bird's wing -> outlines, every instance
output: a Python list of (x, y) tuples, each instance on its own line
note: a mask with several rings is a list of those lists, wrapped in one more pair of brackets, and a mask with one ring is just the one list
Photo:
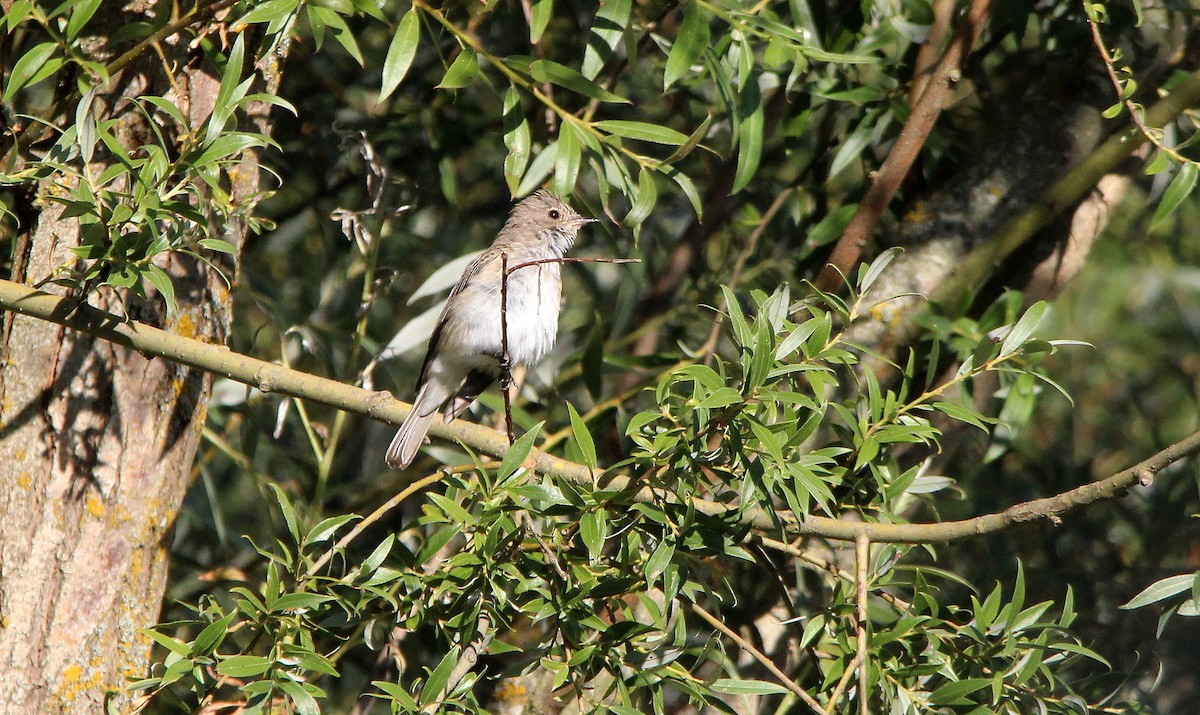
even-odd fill
[(451, 291), (433, 330), (419, 375), (416, 386), (418, 391), (425, 382), (430, 365), (437, 355), (441, 334), (446, 322), (447, 316), (455, 297), (462, 292), (473, 277), (480, 272), (484, 265), (494, 258), (495, 253), (489, 249), (482, 252), (465, 268), (459, 280)]

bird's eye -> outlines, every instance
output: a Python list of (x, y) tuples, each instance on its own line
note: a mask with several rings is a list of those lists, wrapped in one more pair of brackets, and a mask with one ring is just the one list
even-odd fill
[(560, 219), (560, 212), (556, 209), (551, 209), (548, 214), (551, 219), (556, 220)]

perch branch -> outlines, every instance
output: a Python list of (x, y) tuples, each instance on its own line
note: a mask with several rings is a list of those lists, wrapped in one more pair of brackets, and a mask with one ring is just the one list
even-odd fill
[[(412, 405), (393, 399), (386, 391), (373, 392), (233, 352), (226, 347), (195, 340), (113, 315), (86, 304), (72, 311), (71, 301), (11, 281), (0, 280), (0, 308), (48, 321), (145, 353), (232, 379), (261, 390), (314, 401), (391, 424), (400, 424)], [(1057, 523), (1060, 515), (1087, 504), (1118, 497), (1137, 484), (1150, 484), (1154, 475), (1176, 461), (1200, 451), (1200, 430), (1137, 464), (1108, 477), (1056, 495), (1011, 506), (1003, 511), (964, 520), (924, 524), (893, 524), (854, 522), (815, 516), (799, 517), (785, 510), (770, 512), (758, 507), (741, 508), (737, 522), (769, 535), (816, 536), (833, 540), (854, 541), (861, 532), (877, 543), (940, 543), (1001, 531), (1013, 525), (1045, 519)], [(458, 441), (488, 455), (501, 458), (508, 450), (507, 439), (490, 428), (456, 419), (447, 425), (435, 420), (429, 431), (435, 437)], [(550, 473), (583, 485), (593, 486), (593, 472), (589, 467), (533, 449), (526, 465), (541, 473)], [(633, 501), (660, 503), (664, 494), (645, 487), (636, 489), (629, 476), (609, 474), (604, 487), (616, 491), (628, 490)], [(703, 515), (727, 517), (738, 507), (692, 497), (688, 506)]]

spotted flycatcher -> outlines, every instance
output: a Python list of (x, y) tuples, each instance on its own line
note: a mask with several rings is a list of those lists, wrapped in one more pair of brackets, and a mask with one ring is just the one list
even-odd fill
[(408, 414), (385, 453), (389, 468), (407, 468), (422, 443), (435, 413), (445, 405), (444, 420), (448, 423), (462, 413), (500, 374), (502, 358), (501, 307), (502, 254), (509, 269), (506, 305), (508, 365), (531, 365), (552, 348), (556, 339), (561, 296), (560, 263), (552, 262), (519, 267), (527, 262), (562, 258), (571, 247), (581, 227), (596, 220), (582, 217), (560, 198), (546, 191), (539, 191), (516, 204), (491, 246), (469, 264), (451, 293), (435, 327), (417, 383), (417, 392), (412, 411)]

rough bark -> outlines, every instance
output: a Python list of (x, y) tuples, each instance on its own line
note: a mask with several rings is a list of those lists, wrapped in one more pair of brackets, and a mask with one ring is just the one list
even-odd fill
[[(171, 534), (188, 482), (211, 387), (211, 375), (26, 317), (5, 314), (0, 343), (0, 518), (5, 526), (0, 539), (0, 713), (104, 712), (105, 702), (115, 698), (117, 710), (127, 709), (126, 680), (144, 676), (151, 642), (138, 631), (156, 622), (165, 585)], [(133, 149), (147, 128), (122, 98), (149, 94), (171, 98), (195, 127), (211, 114), (219, 83), (208, 63), (189, 56), (189, 35), (173, 36), (146, 51), (111, 81), (102, 101), (123, 119), (121, 142)], [(156, 294), (147, 299), (105, 288), (88, 292), (89, 304), (207, 341), (224, 342), (230, 323), (230, 290), (212, 268), (192, 259), (177, 257), (160, 262), (174, 279), (178, 310), (170, 317)], [(34, 285), (74, 259), (69, 249), (80, 242), (79, 224), (42, 196), (45, 185), (25, 209), (34, 219), (15, 240), (13, 279)], [(259, 191), (257, 162), (249, 157), (232, 172), (234, 197), (252, 197)], [(102, 20), (106, 26), (152, 17), (165, 6), (136, 2)], [(240, 220), (216, 226), (216, 234), (240, 247), (245, 228)], [(100, 33), (93, 49), (98, 59), (111, 59), (129, 46), (107, 50)], [(267, 131), (266, 106), (251, 109), (254, 129)], [(273, 66), (261, 68), (271, 92), (278, 81)], [(73, 110), (69, 101), (59, 126), (66, 124)]]

